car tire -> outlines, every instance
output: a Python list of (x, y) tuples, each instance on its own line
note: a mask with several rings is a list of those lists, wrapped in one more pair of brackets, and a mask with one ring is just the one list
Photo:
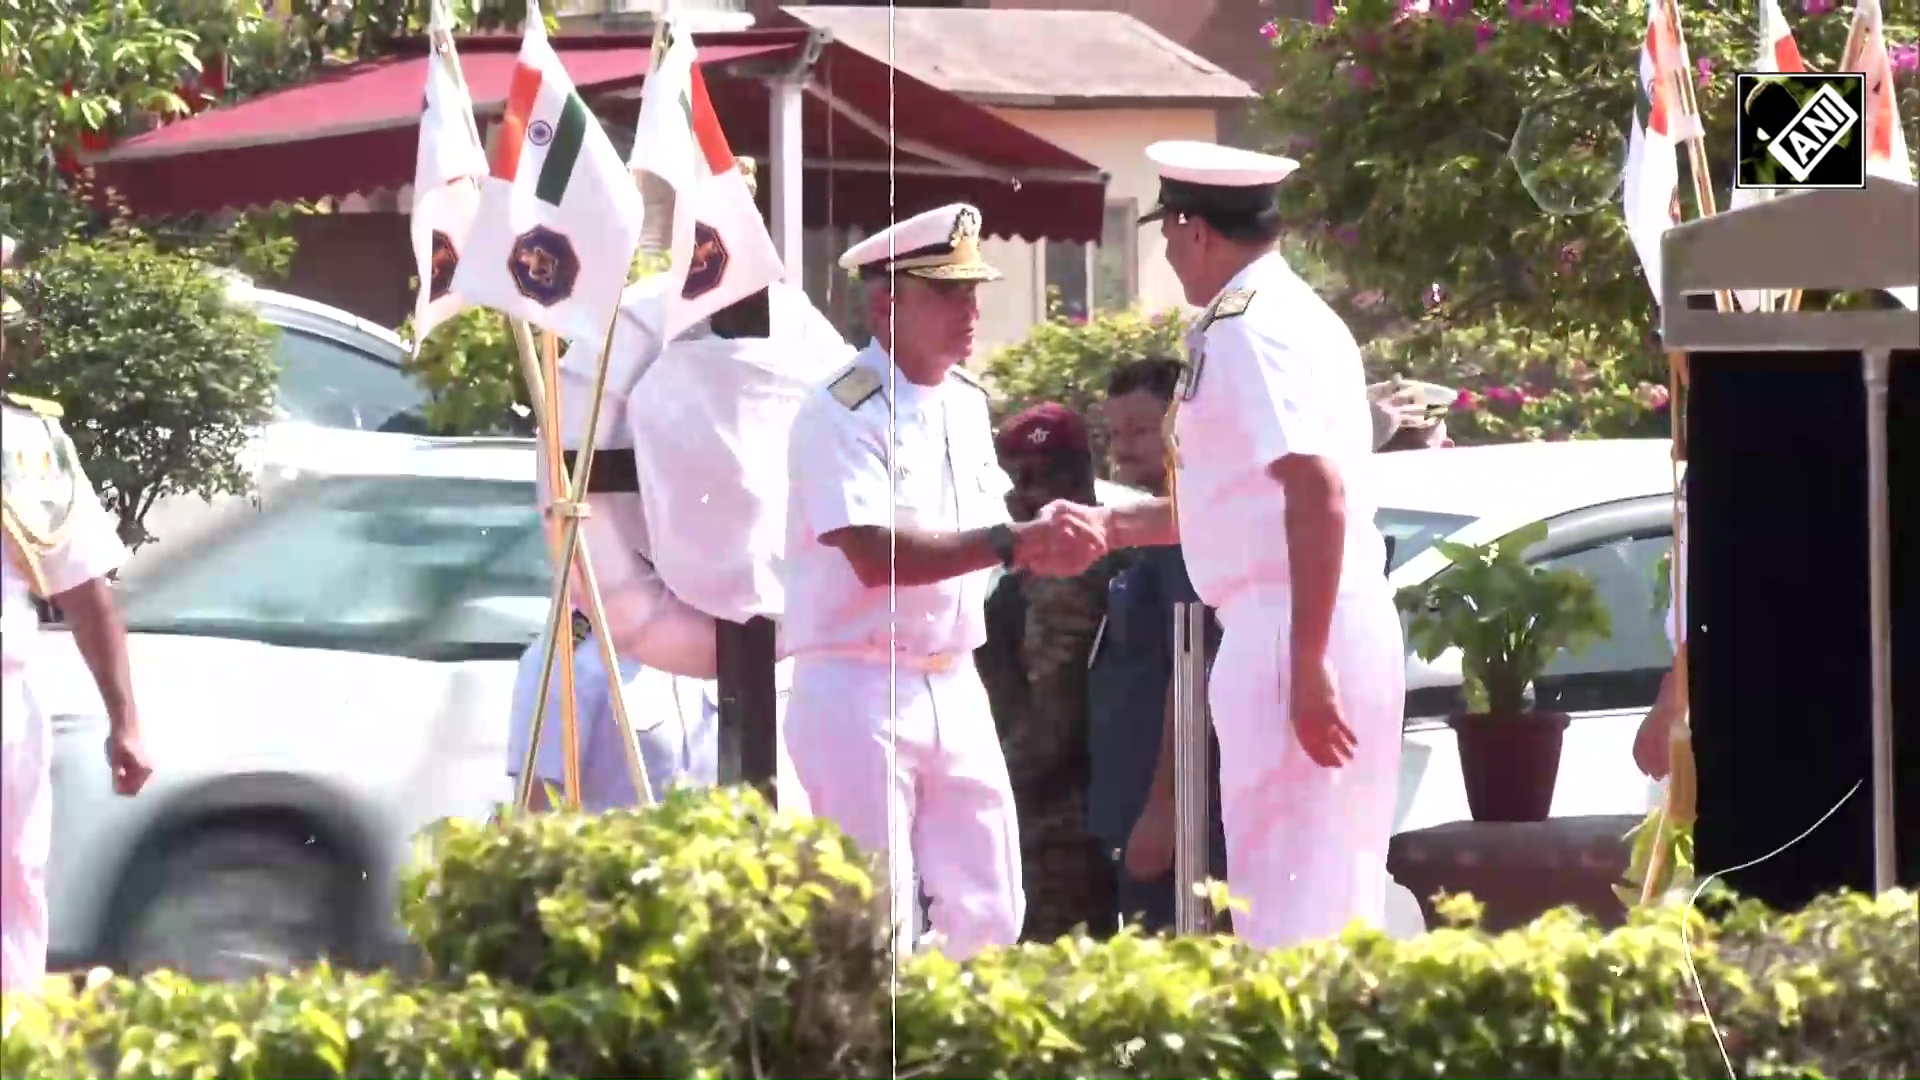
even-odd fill
[(124, 880), (111, 926), (113, 967), (132, 974), (167, 968), (201, 980), (231, 980), (307, 966), (323, 958), (350, 965), (359, 950), (364, 874), (320, 837), (277, 821), (204, 827), (166, 841), (142, 857)]

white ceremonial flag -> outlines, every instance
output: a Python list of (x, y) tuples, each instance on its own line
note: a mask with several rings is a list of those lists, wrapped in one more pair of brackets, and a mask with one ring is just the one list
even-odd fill
[(487, 160), (476, 134), (470, 99), (453, 73), (458, 64), (441, 1), (433, 3), (429, 34), (431, 47), (413, 186), (410, 226), (419, 285), (412, 330), (414, 352), (417, 356), (423, 340), (440, 324), (460, 313), (467, 305), (451, 285), (480, 203), (480, 183), (487, 173)]
[(524, 39), (481, 193), (479, 213), (453, 281), (453, 290), (468, 302), (487, 306), (573, 341), (603, 342), (618, 308), (641, 234), (643, 203), (634, 182), (602, 128), (582, 100), (547, 39), (537, 4), (530, 2)]
[(669, 25), (669, 46), (645, 82), (630, 169), (652, 173), (674, 190), (674, 213), (662, 336), (666, 341), (708, 316), (783, 279), (785, 269), (725, 137), (705, 87), (691, 36)]
[[(1841, 69), (1865, 72), (1865, 131), (1868, 140), (1866, 174), (1908, 183), (1914, 183), (1912, 163), (1899, 116), (1891, 62), (1885, 36), (1879, 0), (1862, 0), (1856, 7), (1850, 41), (1858, 42), (1854, 55), (1847, 57)], [(1886, 290), (1909, 310), (1920, 310), (1920, 286)]]
[[(1759, 43), (1752, 70), (1765, 73), (1795, 73), (1807, 71), (1806, 66), (1777, 0), (1759, 0)], [(1771, 310), (1785, 294), (1775, 291), (1745, 290), (1735, 292), (1734, 297), (1740, 308), (1750, 311)], [(1735, 188), (1730, 195), (1729, 210), (1736, 210), (1765, 201), (1775, 193), (1767, 190)]]
[(1685, 52), (1677, 33), (1677, 18), (1669, 25), (1666, 0), (1649, 3), (1649, 20), (1641, 52), (1638, 93), (1623, 184), (1623, 210), (1629, 234), (1656, 300), (1661, 296), (1661, 238), (1680, 218), (1678, 148), (1687, 139), (1699, 135), (1698, 119), (1686, 111), (1675, 79), (1686, 77)]

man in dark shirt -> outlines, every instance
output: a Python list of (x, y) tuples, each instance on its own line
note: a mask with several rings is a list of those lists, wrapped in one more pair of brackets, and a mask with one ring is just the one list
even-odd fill
[[(1105, 624), (1090, 664), (1090, 732), (1091, 780), (1088, 797), (1091, 828), (1119, 869), (1117, 897), (1121, 916), (1151, 931), (1170, 929), (1174, 918), (1173, 846), (1175, 830), (1171, 706), (1174, 604), (1198, 602), (1177, 545), (1137, 549), (1134, 562), (1110, 581)], [(1113, 374), (1102, 409), (1117, 481), (1160, 495), (1167, 493), (1167, 479), (1162, 428), (1181, 376), (1180, 362), (1155, 357), (1130, 363)], [(1212, 846), (1207, 867), (1210, 878), (1226, 879), (1225, 849), (1218, 790), (1217, 750), (1210, 727)], [(1208, 650), (1218, 643), (1218, 627), (1208, 615)]]
[[(1116, 552), (1071, 579), (1008, 572), (996, 584), (986, 604), (988, 638), (975, 657), (994, 714), (1018, 809), (1023, 881), (1028, 903), (1023, 940), (1051, 941), (1080, 927), (1102, 937), (1116, 926), (1112, 866), (1088, 827), (1088, 661), (1106, 610), (1108, 578), (1127, 555)], [(1027, 410), (1006, 423), (995, 441), (1000, 461), (1016, 483), (1008, 505), (1015, 520), (1030, 520), (1040, 507), (1056, 499), (1093, 500), (1095, 479), (1085, 423), (1076, 413), (1049, 402)]]

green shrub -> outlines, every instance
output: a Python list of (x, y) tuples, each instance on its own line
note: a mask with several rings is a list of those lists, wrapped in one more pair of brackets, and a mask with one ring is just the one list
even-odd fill
[(159, 250), (144, 237), (112, 234), (91, 242), (69, 242), (34, 259), (20, 276), (32, 347), (24, 359), (9, 357), (14, 379), (8, 388), (58, 401), (65, 411), (64, 425), (107, 509), (116, 515), (122, 539), (135, 546), (147, 539), (142, 519), (161, 497), (177, 494), (212, 495), (249, 491), (253, 481), (240, 456), (255, 431), (272, 419), (278, 376), (272, 329), (253, 312), (230, 301), (227, 282), (200, 260)]
[[(407, 367), (428, 391), (430, 399), (426, 414), (427, 425), (436, 433), (454, 435), (487, 434), (524, 430), (531, 415), (514, 340), (507, 320), (492, 309), (470, 308), (436, 328), (422, 344), (418, 356), (408, 358)], [(400, 329), (401, 337), (412, 340), (414, 329), (410, 318)]]
[(1129, 362), (1155, 356), (1184, 360), (1186, 319), (1174, 310), (1154, 315), (1132, 309), (1080, 319), (1055, 312), (1047, 321), (1034, 325), (1022, 341), (998, 349), (986, 359), (984, 371), (996, 395), (995, 424), (1019, 410), (1044, 401), (1057, 401), (1092, 419), (1094, 406), (1104, 395), (1106, 382), (1111, 373)]
[[(1313, 946), (1262, 955), (1225, 938), (1068, 940), (987, 954), (963, 965), (929, 955), (902, 964), (895, 1006), (871, 880), (832, 827), (770, 812), (757, 796), (677, 794), (656, 811), (452, 826), (438, 838), (440, 865), (413, 878), (407, 917), (439, 973), (423, 983), (318, 970), (232, 985), (197, 985), (163, 972), (137, 981), (105, 977), (6, 1004), (0, 1073), (12, 1077), (436, 1077), (1217, 1077), (1725, 1077), (1715, 1022), (1737, 1076), (1908, 1077), (1920, 1074), (1920, 930), (1913, 893), (1828, 898), (1785, 918), (1743, 909), (1718, 926), (1693, 915), (1689, 950), (1678, 905), (1639, 909), (1628, 926), (1606, 933), (1567, 911), (1499, 936), (1462, 926), (1401, 943), (1361, 931)], [(1712, 1014), (1708, 1021), (1687, 970), (1690, 957)]]
[[(458, 979), (479, 975), (539, 992), (576, 991), (617, 1000), (631, 1062), (623, 1070), (679, 1075), (707, 1064), (744, 1069), (764, 1044), (786, 1068), (839, 1076), (841, 1048), (871, 1044), (878, 1036), (876, 1009), (885, 1000), (887, 927), (862, 856), (827, 822), (773, 812), (758, 794), (728, 790), (713, 797), (680, 790), (650, 810), (600, 815), (519, 815), (491, 824), (449, 822), (434, 839), (435, 860), (409, 877), (402, 915), (409, 932), (437, 974)], [(645, 1032), (675, 1031), (672, 1040)]]

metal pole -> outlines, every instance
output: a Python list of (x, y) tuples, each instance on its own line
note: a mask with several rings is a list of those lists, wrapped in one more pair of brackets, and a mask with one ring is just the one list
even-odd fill
[(1207, 879), (1211, 832), (1208, 735), (1205, 705), (1206, 671), (1204, 606), (1196, 602), (1174, 605), (1174, 655), (1175, 877), (1175, 932), (1186, 936), (1208, 933), (1212, 915), (1209, 903), (1195, 891)]
[(1896, 829), (1893, 755), (1893, 713), (1891, 639), (1891, 561), (1888, 446), (1888, 390), (1891, 356), (1888, 350), (1868, 350), (1863, 353), (1862, 370), (1866, 393), (1868, 510), (1871, 652), (1874, 867), (1876, 893), (1884, 893), (1896, 887)]

